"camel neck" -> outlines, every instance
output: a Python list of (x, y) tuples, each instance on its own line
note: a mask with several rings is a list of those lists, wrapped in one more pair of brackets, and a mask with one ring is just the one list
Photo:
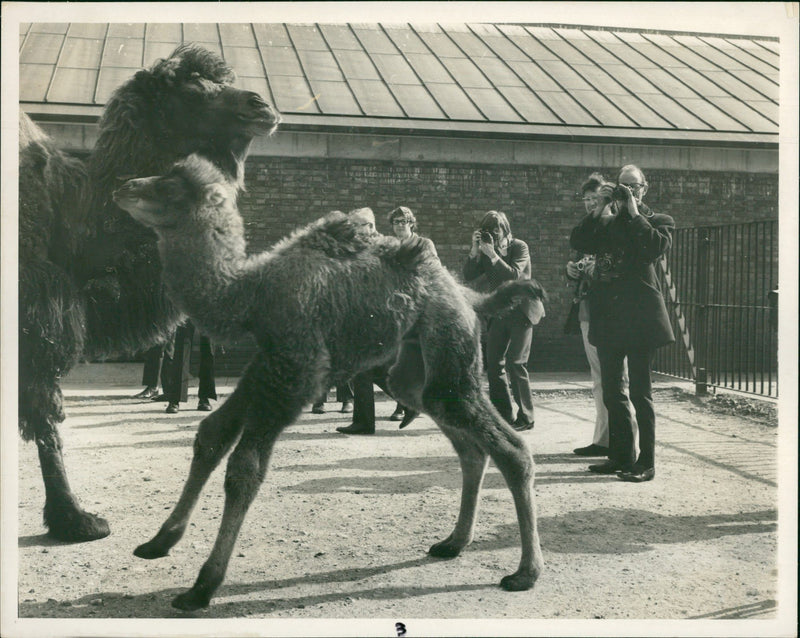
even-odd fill
[(206, 333), (221, 342), (233, 340), (246, 329), (247, 308), (242, 306), (237, 289), (246, 265), (245, 243), (242, 236), (225, 236), (213, 231), (186, 236), (178, 233), (168, 240), (160, 239), (159, 248), (164, 269), (164, 279), (170, 294), (177, 304)]

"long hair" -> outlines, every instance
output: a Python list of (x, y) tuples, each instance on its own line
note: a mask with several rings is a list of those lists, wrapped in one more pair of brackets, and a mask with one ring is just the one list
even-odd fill
[(481, 230), (490, 231), (498, 227), (510, 242), (513, 238), (510, 227), (510, 224), (504, 212), (491, 210), (484, 215), (479, 226)]

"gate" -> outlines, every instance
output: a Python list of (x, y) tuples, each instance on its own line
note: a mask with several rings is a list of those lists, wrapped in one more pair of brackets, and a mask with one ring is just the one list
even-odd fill
[(777, 352), (777, 306), (771, 302), (776, 295), (778, 271), (778, 220), (762, 220), (753, 222), (675, 229), (673, 236), (673, 247), (658, 269), (663, 292), (676, 337), (676, 343), (657, 351), (653, 367), (655, 372), (695, 381), (698, 394), (706, 393), (707, 385), (772, 397), (778, 397)]

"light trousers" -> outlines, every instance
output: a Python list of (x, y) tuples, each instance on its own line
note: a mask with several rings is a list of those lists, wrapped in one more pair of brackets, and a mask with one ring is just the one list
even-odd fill
[[(596, 347), (591, 344), (588, 339), (589, 327), (589, 321), (581, 321), (580, 324), (586, 357), (590, 367), (593, 397), (595, 405), (595, 425), (592, 443), (604, 447), (609, 447), (609, 430), (608, 411), (604, 403), (600, 363)], [(623, 385), (627, 395), (629, 383), (627, 360), (623, 364)], [(638, 428), (634, 422), (633, 429), (634, 444), (637, 456), (639, 451)], [(630, 412), (634, 413), (633, 407), (628, 398), (628, 405)]]

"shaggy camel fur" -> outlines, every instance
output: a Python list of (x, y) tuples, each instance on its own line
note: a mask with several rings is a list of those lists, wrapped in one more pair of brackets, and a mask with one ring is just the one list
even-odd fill
[(279, 117), (257, 94), (232, 88), (233, 72), (217, 55), (197, 46), (184, 45), (149, 69), (140, 71), (111, 96), (99, 125), (99, 138), (86, 164), (62, 152), (25, 114), (20, 115), (19, 270), (19, 428), (24, 440), (36, 440), (46, 495), (44, 522), (51, 536), (64, 541), (88, 541), (108, 535), (107, 521), (83, 510), (69, 487), (58, 426), (65, 418), (59, 381), (81, 357), (96, 358), (115, 352), (137, 351), (164, 340), (181, 319), (181, 313), (164, 295), (155, 235), (117, 207), (110, 196), (122, 179), (166, 171), (177, 160), (197, 151), (215, 163), (234, 184), (243, 183), (243, 163), (252, 137), (273, 131)]
[(543, 292), (535, 282), (512, 282), (491, 296), (468, 295), (420, 238), (360, 237), (349, 217), (336, 211), (300, 230), (265, 253), (247, 256), (242, 219), (236, 207), (234, 191), (212, 164), (193, 156), (175, 166), (166, 176), (128, 181), (114, 196), (119, 205), (158, 233), (165, 281), (175, 301), (203, 331), (218, 339), (230, 339), (251, 331), (260, 347), (229, 399), (199, 424), (189, 476), (176, 506), (154, 538), (134, 551), (141, 558), (164, 557), (184, 534), (192, 510), (210, 473), (239, 438), (226, 467), (224, 512), (215, 545), (192, 588), (173, 599), (175, 608), (191, 610), (207, 606), (222, 581), (243, 519), (264, 478), (273, 446), (281, 431), (297, 419), (303, 407), (313, 401), (326, 384), (339, 383), (368, 368), (393, 362), (387, 383), (393, 395), (406, 406), (428, 413), (451, 441), (460, 458), (463, 475), (461, 509), (453, 534), (429, 549), (433, 556), (454, 557), (472, 540), (480, 488), (489, 456), (503, 474), (513, 495), (521, 534), (522, 555), (518, 570), (500, 581), (505, 590), (531, 589), (543, 566), (532, 489), (534, 463), (525, 440), (501, 418), (481, 389), (479, 323), (473, 306), (486, 313), (505, 308), (525, 294), (540, 298)]

